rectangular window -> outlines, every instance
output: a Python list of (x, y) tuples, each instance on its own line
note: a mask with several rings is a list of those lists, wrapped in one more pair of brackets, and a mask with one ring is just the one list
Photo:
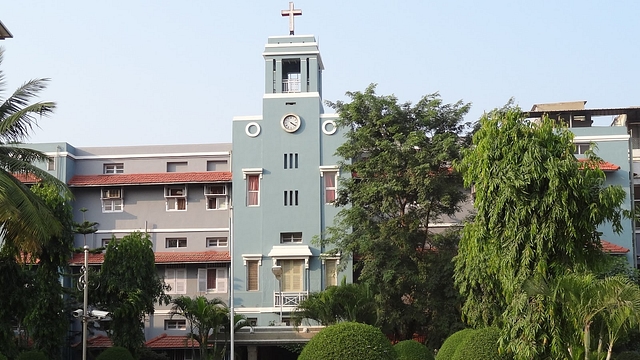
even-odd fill
[(210, 268), (202, 268), (198, 269), (198, 292), (225, 293), (227, 292), (227, 268), (223, 267), (214, 267)]
[(101, 191), (102, 213), (117, 212), (123, 212), (123, 205), (122, 188), (103, 188)]
[(168, 211), (182, 211), (186, 210), (187, 204), (187, 189), (186, 185), (181, 185), (177, 186), (169, 186), (165, 187), (166, 209)]
[(574, 146), (574, 154), (585, 154), (587, 150), (589, 150), (591, 146), (591, 144), (589, 143), (575, 143)]
[(106, 174), (119, 174), (124, 173), (124, 164), (122, 163), (113, 163), (111, 164), (104, 164), (103, 169), (103, 173)]
[(302, 241), (302, 232), (286, 232), (280, 234), (280, 242), (283, 243), (301, 243)]
[(187, 247), (187, 239), (185, 238), (167, 238), (166, 241), (166, 248), (180, 248)]
[(337, 280), (337, 260), (332, 259), (325, 260), (325, 276), (326, 286), (336, 286), (338, 285)]
[(205, 196), (207, 203), (207, 210), (222, 210), (228, 208), (228, 199), (226, 187), (224, 184), (219, 185), (205, 185)]
[(284, 193), (284, 206), (298, 206), (298, 190), (285, 190)]
[(285, 153), (284, 156), (284, 169), (291, 169), (298, 168), (298, 153)]
[(288, 292), (292, 292), (303, 291), (303, 276), (304, 260), (278, 260), (279, 265), (282, 266), (283, 273), (282, 280), (282, 285), (283, 291)]
[(259, 175), (247, 175), (247, 206), (259, 206), (260, 180)]
[(112, 240), (116, 242), (116, 243), (120, 241), (120, 240), (121, 239), (112, 237), (110, 238), (105, 238), (101, 240), (101, 245), (102, 247), (106, 247)]
[(324, 186), (325, 204), (329, 204), (334, 202), (336, 198), (337, 171), (331, 171), (327, 172), (324, 172), (323, 176), (324, 178)]
[(188, 162), (184, 161), (186, 162), (167, 162), (167, 172), (186, 172), (188, 169)]
[(55, 158), (51, 157), (47, 158), (47, 170), (50, 171), (54, 171), (55, 169)]
[(257, 291), (259, 290), (258, 286), (259, 282), (258, 280), (259, 278), (258, 276), (259, 264), (258, 260), (246, 260), (247, 278), (247, 291)]
[(229, 171), (229, 168), (227, 160), (209, 160), (211, 161), (207, 161), (207, 171)]
[(226, 247), (228, 244), (228, 239), (225, 237), (210, 237), (206, 238), (207, 243), (207, 247)]
[(164, 329), (167, 330), (186, 330), (186, 320), (180, 320), (166, 319), (168, 320), (164, 320)]
[(166, 292), (168, 294), (186, 294), (186, 288), (187, 284), (186, 277), (186, 268), (182, 267), (176, 268), (167, 267), (165, 270), (165, 276), (164, 278), (165, 284), (169, 285), (171, 289)]

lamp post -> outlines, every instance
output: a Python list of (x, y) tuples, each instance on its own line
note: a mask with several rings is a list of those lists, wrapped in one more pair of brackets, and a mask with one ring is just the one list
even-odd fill
[(82, 360), (86, 360), (87, 348), (87, 334), (88, 310), (88, 280), (89, 282), (88, 259), (89, 247), (86, 245), (84, 245), (84, 264), (81, 270), (82, 275), (79, 279), (79, 284), (82, 288), (84, 297), (83, 302), (82, 325)]
[(282, 267), (278, 265), (274, 265), (272, 268), (272, 272), (278, 281), (279, 283), (279, 298), (280, 310), (279, 323), (281, 326), (283, 319), (283, 308), (282, 287), (282, 279), (283, 271)]

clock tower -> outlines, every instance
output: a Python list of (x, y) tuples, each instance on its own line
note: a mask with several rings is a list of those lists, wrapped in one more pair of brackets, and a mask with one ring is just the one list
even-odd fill
[(335, 151), (344, 138), (335, 124), (336, 114), (324, 114), (322, 95), (322, 72), (324, 68), (317, 41), (313, 35), (294, 35), (293, 16), (302, 14), (291, 5), (281, 13), (290, 18), (290, 35), (269, 37), (263, 53), (265, 76), (262, 114), (257, 116), (239, 116), (233, 118), (233, 150), (232, 154), (233, 188), (233, 229), (234, 305), (237, 312), (256, 320), (258, 326), (287, 322), (290, 313), (309, 293), (320, 291), (328, 286), (338, 284), (343, 277), (352, 282), (352, 264), (340, 264), (338, 259), (323, 255), (326, 249), (313, 240), (321, 238), (327, 226), (331, 226), (338, 211), (333, 204), (336, 194), (337, 184), (341, 176)]

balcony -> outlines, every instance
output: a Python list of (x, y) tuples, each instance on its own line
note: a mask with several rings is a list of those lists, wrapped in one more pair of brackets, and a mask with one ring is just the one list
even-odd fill
[(299, 78), (290, 78), (288, 79), (283, 79), (282, 88), (282, 92), (285, 93), (297, 93), (301, 92), (301, 82)]
[(286, 308), (287, 307), (292, 308), (297, 307), (302, 300), (306, 299), (308, 295), (308, 291), (304, 291), (300, 292), (274, 292), (274, 307), (280, 307), (282, 302), (282, 307)]

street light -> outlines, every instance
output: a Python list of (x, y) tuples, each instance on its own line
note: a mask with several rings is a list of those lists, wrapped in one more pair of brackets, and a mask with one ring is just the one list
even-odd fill
[(275, 264), (272, 268), (272, 272), (278, 281), (279, 283), (279, 295), (280, 311), (279, 324), (281, 325), (283, 321), (283, 308), (282, 287), (282, 279), (283, 271), (282, 266), (276, 265)]

